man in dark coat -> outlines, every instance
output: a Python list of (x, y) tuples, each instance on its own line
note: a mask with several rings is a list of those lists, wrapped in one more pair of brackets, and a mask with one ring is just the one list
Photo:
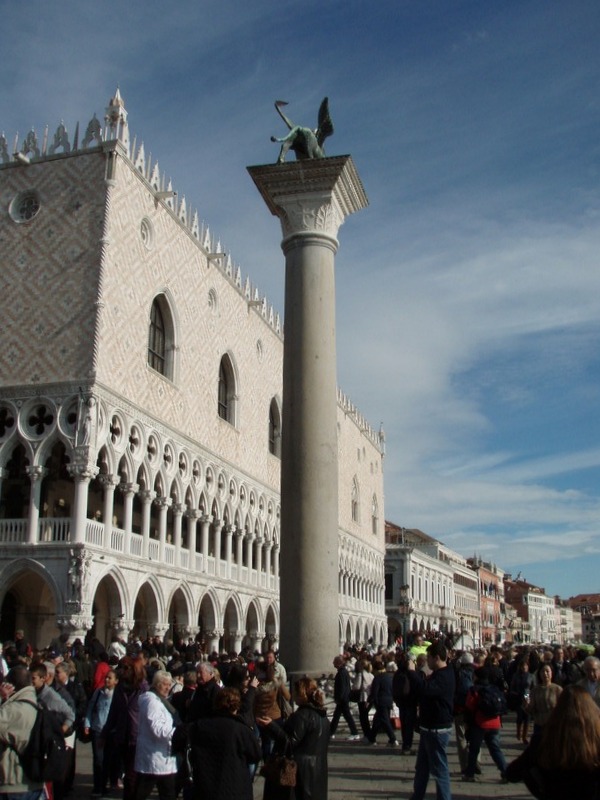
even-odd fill
[(338, 655), (334, 660), (333, 664), (337, 671), (334, 683), (334, 695), (335, 707), (331, 723), (331, 737), (334, 737), (341, 716), (343, 716), (350, 729), (350, 735), (347, 740), (354, 741), (358, 741), (360, 738), (356, 724), (350, 710), (350, 700), (351, 682), (344, 658)]
[(202, 662), (197, 669), (197, 686), (193, 696), (188, 706), (187, 721), (190, 722), (212, 716), (214, 708), (215, 697), (221, 690), (216, 680), (215, 669), (209, 662)]

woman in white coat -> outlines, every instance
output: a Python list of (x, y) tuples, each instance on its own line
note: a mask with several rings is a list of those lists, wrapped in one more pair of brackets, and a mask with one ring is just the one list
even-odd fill
[(139, 723), (135, 759), (135, 769), (137, 776), (135, 800), (146, 800), (156, 785), (160, 800), (176, 800), (177, 790), (176, 786), (177, 772), (176, 756), (172, 754), (171, 743), (177, 720), (177, 713), (167, 699), (172, 686), (173, 680), (170, 674), (163, 670), (158, 670), (154, 675), (151, 689), (139, 696)]

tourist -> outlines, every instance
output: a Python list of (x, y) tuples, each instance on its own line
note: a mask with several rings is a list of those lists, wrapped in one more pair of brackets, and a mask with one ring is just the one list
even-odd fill
[(359, 715), (359, 720), (363, 734), (366, 740), (371, 740), (371, 725), (369, 720), (370, 698), (370, 693), (374, 677), (372, 673), (372, 669), (371, 662), (366, 658), (362, 658), (355, 664), (355, 676), (352, 687), (352, 691), (356, 692)]
[(332, 738), (334, 738), (341, 715), (343, 716), (350, 729), (350, 736), (347, 737), (349, 741), (356, 741), (360, 739), (355, 721), (350, 710), (351, 679), (347, 668), (345, 659), (341, 656), (336, 656), (332, 664), (337, 670), (334, 682), (334, 695), (335, 707), (332, 718), (330, 730)]
[(189, 725), (188, 732), (192, 752), (193, 788), (190, 795), (198, 800), (252, 800), (253, 795), (251, 766), (259, 761), (261, 756), (260, 742), (240, 715), (241, 695), (237, 688), (225, 688), (215, 695), (215, 703), (212, 717), (197, 720)]
[(594, 656), (588, 656), (583, 663), (583, 670), (586, 676), (578, 682), (578, 685), (586, 689), (599, 707), (600, 705), (600, 660)]
[(534, 677), (529, 671), (529, 665), (527, 656), (522, 656), (518, 663), (517, 669), (511, 681), (508, 696), (508, 700), (509, 708), (516, 711), (516, 732), (517, 740), (526, 744), (528, 743), (529, 721), (529, 714), (526, 708), (528, 704), (534, 682)]
[(507, 768), (506, 776), (510, 782), (523, 781), (534, 796), (546, 800), (564, 800), (568, 798), (584, 798), (588, 800), (600, 800), (600, 711), (585, 688), (576, 685), (566, 687), (560, 695), (538, 740), (532, 739), (530, 746), (514, 761)]
[(537, 683), (533, 684), (529, 700), (524, 703), (524, 708), (531, 718), (533, 722), (533, 734), (532, 739), (540, 736), (543, 727), (547, 722), (553, 709), (557, 705), (558, 698), (562, 691), (562, 687), (552, 683), (552, 673), (550, 665), (542, 662), (536, 673)]
[(408, 661), (409, 677), (419, 700), (420, 737), (414, 777), (412, 800), (424, 800), (430, 775), (436, 781), (437, 800), (451, 800), (450, 777), (447, 755), (447, 747), (452, 729), (455, 682), (454, 670), (447, 664), (447, 650), (443, 644), (436, 642), (428, 647), (427, 652), (428, 666), (432, 673), (427, 677), (415, 668), (414, 662)]
[(93, 766), (93, 786), (92, 797), (101, 797), (105, 792), (110, 777), (110, 787), (111, 791), (118, 789), (118, 772), (109, 776), (105, 756), (105, 740), (102, 733), (108, 716), (118, 679), (115, 671), (110, 669), (105, 678), (105, 686), (101, 689), (96, 689), (88, 704), (83, 725), (84, 734), (90, 737), (92, 746)]
[(473, 687), (468, 691), (466, 699), (466, 711), (469, 716), (468, 735), (469, 744), (467, 765), (463, 777), (464, 781), (475, 782), (476, 768), (482, 742), (485, 742), (491, 757), (500, 772), (501, 780), (506, 783), (505, 775), (507, 764), (500, 746), (499, 733), (502, 726), (501, 715), (487, 712), (484, 706), (484, 699), (487, 692), (493, 699), (495, 692), (503, 697), (500, 689), (492, 683), (493, 675), (492, 670), (488, 667), (483, 667), (475, 673), (475, 682)]
[(288, 745), (292, 747), (294, 759), (297, 763), (297, 783), (294, 789), (277, 786), (265, 779), (264, 800), (315, 800), (328, 800), (328, 777), (327, 754), (330, 735), (329, 724), (324, 706), (324, 697), (315, 680), (305, 677), (299, 680), (295, 686), (295, 700), (298, 707), (282, 727), (275, 724), (268, 718), (257, 718), (258, 725), (276, 740), (277, 752), (285, 752)]
[(154, 673), (151, 689), (140, 695), (138, 703), (139, 712), (138, 719), (138, 731), (134, 765), (137, 776), (135, 796), (135, 800), (146, 800), (156, 786), (160, 800), (177, 800), (177, 758), (172, 752), (172, 738), (179, 719), (167, 700), (172, 684), (172, 676), (164, 670), (159, 670)]
[(381, 731), (387, 734), (389, 746), (394, 747), (399, 745), (391, 721), (390, 714), (394, 703), (393, 694), (393, 682), (394, 674), (397, 670), (395, 662), (388, 662), (385, 667), (381, 659), (376, 658), (373, 665), (376, 670), (371, 688), (370, 699), (375, 709), (371, 733), (371, 743), (375, 745), (377, 734)]

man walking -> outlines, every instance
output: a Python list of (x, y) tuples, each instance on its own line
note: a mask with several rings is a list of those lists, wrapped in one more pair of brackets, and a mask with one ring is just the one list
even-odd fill
[(455, 689), (455, 671), (447, 665), (447, 648), (440, 642), (436, 642), (427, 647), (427, 662), (431, 673), (427, 678), (419, 671), (415, 671), (414, 662), (408, 661), (409, 679), (419, 699), (420, 738), (411, 800), (424, 800), (430, 775), (435, 779), (437, 800), (451, 800), (450, 777), (447, 755), (447, 748), (452, 728), (453, 718), (453, 704)]

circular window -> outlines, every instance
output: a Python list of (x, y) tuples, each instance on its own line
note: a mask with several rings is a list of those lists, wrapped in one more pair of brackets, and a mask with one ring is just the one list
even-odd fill
[(14, 222), (21, 223), (26, 223), (31, 221), (38, 213), (40, 209), (40, 201), (37, 192), (30, 190), (21, 193), (14, 198), (9, 207), (9, 213)]
[(152, 250), (154, 243), (154, 233), (152, 225), (148, 218), (143, 218), (140, 225), (140, 234), (142, 241), (144, 245), (147, 250)]

